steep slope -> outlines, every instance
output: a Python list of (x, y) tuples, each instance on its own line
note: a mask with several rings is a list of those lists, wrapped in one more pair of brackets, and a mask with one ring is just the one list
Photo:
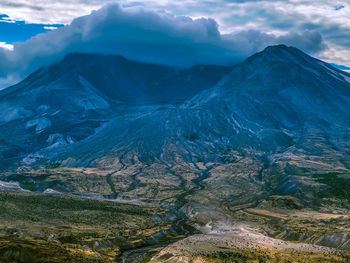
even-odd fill
[[(219, 80), (230, 71), (230, 67), (201, 65), (190, 68), (176, 68), (168, 66), (131, 61), (121, 56), (104, 55), (94, 54), (69, 54), (62, 61), (49, 67), (40, 69), (18, 84), (14, 86), (4, 90), (0, 94), (3, 100), (12, 98), (20, 94), (30, 93), (35, 96), (36, 101), (30, 101), (37, 104), (42, 103), (42, 100), (49, 99), (51, 103), (62, 103), (60, 95), (64, 96), (63, 92), (71, 92), (70, 96), (76, 98), (81, 98), (80, 105), (75, 105), (86, 109), (94, 107), (99, 108), (104, 108), (107, 106), (99, 100), (103, 99), (109, 102), (113, 100), (126, 103), (132, 105), (143, 105), (164, 103), (173, 104), (181, 103), (198, 93), (213, 86)], [(76, 101), (68, 101), (65, 106), (73, 106), (79, 102)], [(73, 93), (79, 91), (90, 92), (90, 93), (83, 95), (79, 93)], [(92, 91), (96, 98), (92, 98), (91, 93)], [(99, 104), (93, 101), (98, 100)], [(66, 100), (70, 98), (65, 97)], [(22, 100), (21, 103), (26, 102)]]
[[(93, 108), (87, 107), (79, 111), (67, 110), (82, 104), (72, 103), (78, 96), (69, 97), (67, 103), (74, 106), (62, 106), (59, 113), (54, 112), (49, 115), (50, 109), (44, 109), (40, 118), (24, 117), (2, 124), (3, 157), (2, 168), (11, 169), (10, 165), (5, 167), (6, 161), (15, 169), (33, 169), (59, 167), (95, 167), (111, 171), (108, 181), (114, 193), (129, 196), (162, 198), (167, 195), (180, 197), (184, 188), (204, 189), (223, 184), (240, 169), (242, 173), (250, 175), (241, 181), (243, 177), (230, 182), (236, 190), (222, 188), (230, 203), (250, 202), (271, 194), (295, 194), (314, 202), (320, 194), (319, 188), (329, 189), (327, 184), (319, 184), (321, 178), (313, 178), (314, 174), (333, 173), (348, 177), (350, 90), (349, 75), (294, 48), (281, 45), (269, 47), (236, 66), (212, 88), (206, 89), (179, 105), (172, 101), (172, 90), (167, 95), (172, 103), (147, 105), (138, 105), (126, 100), (122, 103), (116, 103), (117, 95), (123, 93), (116, 83), (117, 94), (108, 94), (104, 87), (109, 83), (100, 80), (105, 85), (98, 85), (101, 75), (89, 80), (83, 87), (95, 92), (91, 99), (100, 98), (110, 106)], [(66, 90), (76, 86), (62, 84), (70, 81), (80, 81), (83, 74), (87, 79), (94, 75), (89, 71), (93, 67), (87, 62), (79, 62), (82, 66), (69, 66), (69, 71), (64, 71), (74, 56), (69, 56), (63, 63), (49, 68), (50, 72), (67, 72), (58, 74), (60, 86)], [(147, 83), (152, 83), (158, 69), (163, 73), (172, 69), (155, 65), (138, 64), (136, 68), (128, 66), (118, 67), (107, 66), (112, 71), (104, 76), (115, 77), (112, 68), (122, 72), (137, 71), (141, 67), (151, 68), (150, 73), (145, 69), (139, 70), (147, 77), (141, 77), (142, 73), (134, 74)], [(3, 101), (9, 101), (12, 96), (26, 98), (26, 92), (36, 90), (29, 86), (35, 82), (32, 76), (13, 90), (6, 91)], [(182, 71), (191, 72), (188, 76), (195, 76), (199, 71), (212, 78), (201, 66)], [(8, 148), (10, 133), (17, 135), (21, 140)], [(252, 192), (240, 192), (235, 184), (243, 184), (252, 189)], [(89, 63), (101, 65), (103, 73), (107, 71), (100, 62), (94, 62), (102, 58), (110, 61), (104, 57), (98, 56)], [(160, 89), (148, 85), (148, 95)], [(41, 89), (52, 91), (49, 80)], [(129, 65), (122, 57), (112, 57), (114, 62), (120, 60)], [(46, 81), (55, 74), (51, 73), (42, 75)], [(79, 59), (85, 61), (87, 55), (79, 55)], [(136, 88), (131, 91), (137, 94), (143, 93)], [(119, 178), (120, 174), (129, 174), (130, 177)], [(106, 105), (96, 102), (88, 105)], [(239, 195), (239, 200), (230, 197)], [(20, 144), (28, 147), (22, 150)], [(123, 180), (122, 186), (116, 182)], [(307, 193), (304, 189), (314, 189)], [(173, 190), (169, 191), (169, 182)], [(221, 173), (221, 177), (213, 176)], [(27, 106), (21, 106), (27, 111)]]
[[(166, 66), (130, 61), (120, 56), (107, 56), (92, 54), (71, 54), (55, 65), (40, 69), (18, 84), (0, 91), (0, 128), (1, 132), (0, 139), (0, 170), (6, 169), (15, 160), (22, 159), (28, 164), (41, 157), (31, 154), (43, 148), (55, 152), (51, 148), (61, 145), (65, 146), (82, 140), (94, 134), (97, 128), (117, 115), (123, 114), (128, 106), (143, 106), (151, 104), (177, 104), (212, 86), (225, 75), (231, 68), (218, 66), (198, 66), (183, 69)], [(29, 153), (30, 157), (26, 158)]]
[[(348, 130), (350, 106), (350, 90), (349, 75), (307, 55), (296, 49), (283, 46), (275, 46), (251, 57), (241, 64), (237, 66), (214, 87), (206, 90), (178, 106), (154, 106), (133, 107), (109, 120), (100, 132), (76, 145), (72, 145), (71, 151), (85, 149), (92, 156), (90, 161), (97, 160), (119, 149), (138, 152), (142, 159), (159, 159), (164, 150), (163, 146), (168, 143), (175, 144), (179, 147), (188, 148), (190, 152), (196, 152), (202, 160), (209, 162), (223, 154), (225, 149), (240, 151), (245, 148), (272, 153), (279, 152), (303, 142), (305, 136), (321, 134), (327, 138), (328, 147), (347, 147), (345, 143)], [(74, 152), (71, 158), (79, 158), (80, 152)], [(336, 138), (340, 142), (335, 145)], [(103, 151), (98, 145), (103, 145)], [(108, 141), (107, 147), (104, 141)]]
[[(282, 46), (267, 47), (264, 51), (249, 58), (243, 63), (235, 68), (221, 85), (214, 91), (207, 91), (191, 102), (196, 104), (206, 102), (209, 93), (217, 98), (210, 100), (231, 101), (226, 103), (234, 105), (247, 113), (242, 115), (252, 114), (246, 117), (251, 121), (258, 120), (274, 119), (276, 124), (288, 127), (300, 128), (303, 123), (308, 121), (315, 125), (323, 121), (330, 125), (345, 124), (349, 121), (349, 74), (338, 70), (328, 64), (311, 57), (294, 48)], [(257, 116), (256, 111), (260, 111), (261, 116)], [(231, 109), (235, 112), (240, 109)]]

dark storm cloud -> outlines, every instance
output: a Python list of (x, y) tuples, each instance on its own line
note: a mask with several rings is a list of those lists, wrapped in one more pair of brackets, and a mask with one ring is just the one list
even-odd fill
[(23, 76), (44, 65), (50, 64), (71, 52), (83, 52), (113, 54), (120, 54), (134, 60), (182, 66), (189, 66), (195, 64), (216, 64), (231, 65), (243, 60), (248, 56), (272, 44), (286, 44), (295, 46), (312, 53), (318, 52), (325, 48), (321, 35), (316, 32), (307, 31), (301, 34), (295, 33), (287, 34), (279, 37), (256, 30), (247, 30), (232, 34), (221, 34), (218, 29), (218, 25), (214, 19), (192, 19), (188, 17), (159, 14), (140, 8), (132, 8), (124, 9), (117, 5), (110, 5), (88, 15), (75, 19), (70, 25), (35, 37), (25, 42), (14, 44), (14, 51), (5, 51), (0, 49), (0, 74), (3, 78), (7, 78), (14, 72)]
[(298, 33), (291, 33), (287, 35), (279, 37), (278, 42), (292, 46), (295, 46), (299, 48), (308, 53), (312, 53), (319, 52), (327, 48), (327, 46), (323, 41), (321, 34), (317, 32), (307, 31), (304, 32), (300, 34)]

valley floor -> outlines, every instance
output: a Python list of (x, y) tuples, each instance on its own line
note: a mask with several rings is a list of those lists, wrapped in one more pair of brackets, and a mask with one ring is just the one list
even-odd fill
[[(170, 207), (165, 208), (160, 205), (137, 201), (95, 199), (55, 194), (41, 194), (13, 191), (2, 191), (0, 195), (0, 220), (0, 262), (155, 262), (191, 262), (195, 263), (208, 262), (350, 262), (350, 256), (348, 245), (348, 228), (350, 224), (350, 214), (336, 214), (322, 213), (306, 209), (283, 209), (245, 208), (231, 213), (215, 208), (199, 206), (191, 208), (190, 220), (193, 227)], [(338, 239), (344, 239), (342, 244)]]

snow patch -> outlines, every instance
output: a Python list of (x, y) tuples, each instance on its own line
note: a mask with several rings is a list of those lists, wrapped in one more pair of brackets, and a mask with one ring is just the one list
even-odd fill
[(350, 77), (346, 75), (342, 74), (341, 74), (343, 78), (344, 78), (346, 82), (350, 83)]
[(331, 75), (339, 80), (344, 81), (350, 83), (350, 77), (345, 75), (346, 74), (342, 74), (332, 69), (326, 64), (322, 62), (319, 62), (319, 64), (325, 68), (330, 72), (331, 72)]
[(92, 109), (96, 109), (100, 108), (105, 109), (109, 107), (109, 103), (100, 96), (98, 95), (98, 91), (85, 79), (81, 76), (79, 76), (79, 80), (84, 89), (84, 91), (78, 94), (77, 94), (73, 100), (77, 105), (82, 107), (86, 110)]
[(33, 153), (35, 154), (30, 154), (24, 158), (22, 160), (23, 163), (27, 165), (29, 165), (36, 162), (37, 161), (43, 158), (44, 156), (39, 154)]
[(75, 143), (75, 140), (70, 136), (65, 136), (61, 134), (51, 134), (47, 140), (46, 142), (52, 146), (54, 145), (58, 146), (59, 145), (64, 145), (71, 144)]
[(58, 114), (59, 112), (60, 114), (60, 110), (59, 110), (55, 111), (55, 112), (50, 115), (53, 116), (54, 116)]
[(51, 121), (48, 119), (44, 117), (40, 118), (28, 121), (26, 125), (26, 128), (30, 128), (36, 126), (36, 132), (42, 131), (43, 130), (51, 126)]

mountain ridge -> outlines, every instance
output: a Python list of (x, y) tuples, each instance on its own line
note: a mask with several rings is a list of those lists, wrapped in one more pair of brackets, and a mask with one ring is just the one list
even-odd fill
[[(129, 60), (122, 56), (116, 55), (107, 55), (83, 53), (72, 53), (65, 56), (61, 61), (49, 66), (44, 67), (31, 74), (21, 82), (0, 92), (0, 95), (5, 96), (13, 90), (19, 89), (24, 85), (39, 85), (44, 86), (53, 84), (58, 85), (62, 82), (73, 87), (79, 85), (79, 78), (83, 78), (108, 99), (136, 105), (158, 103), (162, 103), (162, 92), (171, 103), (181, 103), (188, 95), (184, 94), (182, 99), (182, 93), (189, 92), (191, 97), (192, 92), (198, 92), (202, 89), (208, 88), (230, 70), (231, 67), (210, 65), (199, 65), (188, 68), (181, 68), (151, 63), (140, 62)], [(201, 86), (198, 90), (192, 90), (187, 88), (197, 82), (200, 82)], [(161, 89), (162, 85), (169, 85), (167, 89)], [(166, 92), (172, 92), (172, 94), (166, 94)], [(195, 81), (190, 79), (195, 77)], [(138, 97), (140, 97), (140, 101), (137, 101)], [(204, 80), (200, 80), (201, 76)], [(201, 73), (205, 71), (206, 74)]]
[[(21, 91), (28, 81), (32, 83), (17, 97), (11, 93), (5, 93), (0, 102), (5, 108), (12, 103), (13, 121), (25, 120), (27, 129), (16, 127), (28, 139), (34, 135), (44, 148), (56, 143), (51, 138), (68, 142), (61, 147), (67, 148), (73, 142), (79, 142), (94, 134), (108, 123), (113, 123), (114, 119), (126, 124), (124, 130), (129, 130), (134, 119), (141, 122), (136, 127), (148, 129), (150, 134), (154, 133), (153, 128), (157, 127), (164, 132), (153, 136), (160, 139), (155, 145), (164, 140), (175, 140), (181, 136), (193, 138), (199, 134), (208, 140), (212, 135), (214, 140), (222, 137), (229, 142), (230, 147), (254, 147), (259, 144), (262, 149), (270, 143), (263, 143), (265, 139), (273, 145), (290, 141), (290, 134), (294, 134), (308, 126), (331, 132), (330, 126), (344, 127), (342, 133), (344, 133), (349, 119), (350, 104), (348, 102), (350, 94), (350, 85), (346, 78), (347, 74), (311, 57), (296, 49), (282, 45), (268, 47), (263, 51), (250, 57), (244, 62), (235, 66), (231, 69), (225, 67), (201, 66), (185, 69), (185, 76), (182, 70), (152, 64), (131, 62), (120, 56), (70, 54), (60, 63), (48, 68), (48, 73), (44, 74), (45, 69), (41, 69), (18, 85)], [(177, 77), (190, 76), (196, 75), (201, 71), (205, 72), (201, 76), (207, 80), (213, 77), (216, 81), (214, 85), (194, 88), (200, 91), (183, 95), (182, 104), (177, 101), (165, 101), (165, 106), (161, 106), (162, 102), (159, 98), (155, 104), (146, 101), (144, 105), (125, 100), (121, 101), (105, 92), (105, 87), (98, 87), (97, 83), (107, 83), (85, 79), (94, 74), (90, 70), (102, 70), (90, 65), (103, 65), (108, 67), (115, 62), (118, 67), (123, 67), (125, 63), (153, 69), (159, 69), (163, 78), (165, 72), (169, 72)], [(177, 88), (183, 81), (173, 86), (162, 85), (154, 90)], [(222, 69), (224, 72), (216, 72), (210, 77), (207, 72), (213, 69)], [(144, 94), (140, 86), (130, 92)], [(28, 132), (28, 127), (35, 127), (37, 135)], [(163, 98), (173, 97), (171, 92), (163, 94)], [(155, 119), (144, 122), (140, 121), (148, 116)], [(60, 73), (61, 70), (67, 71), (68, 77)], [(34, 85), (34, 96), (27, 90), (32, 91), (31, 85)], [(72, 70), (72, 63), (76, 64), (77, 69)], [(118, 138), (122, 141), (129, 141), (129, 138)], [(140, 71), (147, 75), (149, 69)], [(188, 88), (180, 87), (180, 93)], [(116, 88), (116, 95), (120, 92), (121, 88)], [(186, 123), (192, 118), (193, 125)], [(154, 127), (145, 128), (152, 122)], [(123, 88), (130, 87), (127, 81)], [(40, 81), (40, 77), (45, 79), (44, 84)], [(197, 76), (194, 82), (199, 86)], [(146, 92), (153, 92), (151, 86)], [(169, 126), (174, 130), (162, 128)], [(104, 79), (103, 74), (97, 80)], [(131, 73), (135, 70), (127, 68)], [(19, 144), (15, 148), (22, 148)], [(134, 115), (139, 117), (126, 117)], [(131, 129), (130, 134), (135, 133)], [(332, 101), (327, 100), (332, 97)]]
[[(349, 249), (350, 239), (349, 231), (350, 129), (350, 80), (349, 75), (294, 48), (283, 46), (269, 47), (232, 68), (205, 66), (182, 69), (130, 62), (119, 57), (80, 55), (78, 60), (73, 54), (66, 62), (39, 71), (17, 85), (0, 94), (0, 189), (24, 191), (28, 194), (56, 195), (52, 202), (64, 195), (69, 195), (106, 202), (130, 202), (143, 206), (147, 204), (157, 205), (168, 211), (162, 216), (152, 218), (170, 226), (165, 232), (160, 230), (149, 238), (118, 249), (118, 256), (113, 260), (127, 258), (135, 252), (134, 259), (154, 248), (154, 244), (164, 239), (176, 242), (157, 252), (153, 262), (163, 262), (165, 257), (177, 262), (184, 255), (217, 259), (217, 255), (234, 260), (247, 254), (267, 260), (286, 251), (294, 251), (284, 257), (303, 260), (304, 256), (318, 260), (310, 251), (318, 253), (324, 258), (338, 249)], [(113, 242), (102, 238), (99, 246), (92, 245), (91, 250), (96, 251), (105, 247), (114, 248)], [(276, 250), (266, 256), (271, 244)], [(208, 247), (222, 254), (213, 254)], [(179, 235), (185, 239), (179, 241)]]

